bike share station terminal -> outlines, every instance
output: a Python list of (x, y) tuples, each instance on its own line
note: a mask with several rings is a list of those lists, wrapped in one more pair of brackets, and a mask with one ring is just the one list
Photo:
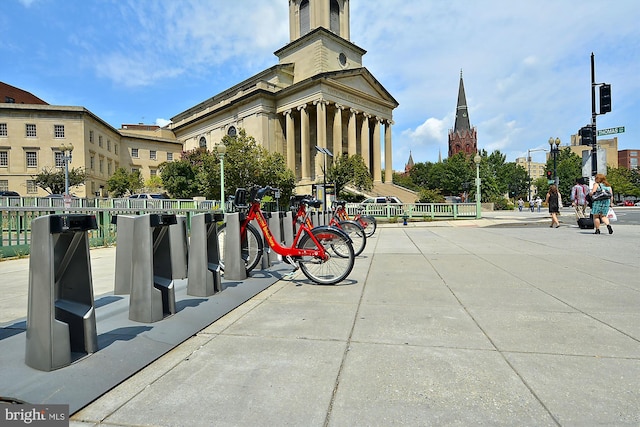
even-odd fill
[[(186, 218), (167, 213), (116, 216), (113, 221), (117, 234), (113, 292), (94, 298), (88, 233), (97, 228), (95, 215), (63, 214), (41, 216), (32, 221), (31, 252), (29, 264), (28, 303), (27, 317), (0, 329), (0, 377), (3, 383), (3, 396), (33, 404), (68, 404), (72, 414), (271, 285), (291, 271), (291, 266), (266, 256), (260, 274), (247, 275), (241, 255), (238, 213), (213, 212), (193, 215), (188, 228)], [(224, 248), (226, 262), (224, 276), (221, 271), (217, 224), (222, 221), (239, 233), (227, 233)], [(292, 221), (284, 212), (272, 218)]]

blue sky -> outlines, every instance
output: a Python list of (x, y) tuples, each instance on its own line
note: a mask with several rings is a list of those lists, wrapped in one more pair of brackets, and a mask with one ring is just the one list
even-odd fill
[[(625, 133), (618, 134), (619, 149), (640, 149), (640, 0), (530, 0), (377, 0), (351, 0), (351, 41), (367, 51), (362, 62), (401, 104), (395, 111), (393, 168), (402, 171), (411, 151), (415, 162), (437, 161), (439, 152), (446, 158), (448, 129), (453, 128), (460, 70), (463, 74), (471, 122), (478, 130), (478, 146), (490, 152), (500, 150), (511, 161), (526, 155), (527, 149), (547, 148), (549, 137), (559, 137), (564, 143), (591, 119), (590, 56), (595, 53), (597, 82), (611, 83), (613, 112), (598, 117), (598, 129), (625, 126)], [(289, 43), (287, 0), (2, 0), (0, 19), (0, 81), (25, 89), (51, 104), (83, 106), (118, 129), (123, 123), (165, 123), (173, 116), (278, 62), (273, 52)], [(544, 152), (531, 153), (534, 161), (544, 161)]]

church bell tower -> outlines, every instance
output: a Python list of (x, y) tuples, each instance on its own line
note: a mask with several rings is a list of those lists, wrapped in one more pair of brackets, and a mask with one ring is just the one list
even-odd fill
[(292, 42), (296, 40), (315, 29), (321, 27), (330, 31), (348, 41), (350, 40), (350, 31), (349, 24), (350, 20), (349, 11), (349, 0), (289, 0), (290, 41)]

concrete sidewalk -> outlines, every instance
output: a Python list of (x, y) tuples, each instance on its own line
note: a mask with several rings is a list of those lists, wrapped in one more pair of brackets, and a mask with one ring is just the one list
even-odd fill
[[(558, 229), (549, 229), (547, 213), (494, 213), (482, 219), (381, 226), (369, 242), (348, 280), (337, 286), (316, 286), (299, 274), (283, 278), (73, 415), (71, 425), (222, 426), (486, 425), (640, 425), (640, 227), (616, 223), (614, 235), (593, 235), (591, 230), (579, 230), (571, 220)], [(0, 309), (19, 302), (19, 294), (7, 299), (3, 292)], [(0, 275), (17, 262), (0, 262)]]

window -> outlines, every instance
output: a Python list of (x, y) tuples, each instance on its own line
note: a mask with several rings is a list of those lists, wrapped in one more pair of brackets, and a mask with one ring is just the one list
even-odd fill
[(310, 30), (310, 9), (308, 0), (303, 0), (300, 4), (300, 36), (307, 34)]
[(207, 146), (207, 143), (205, 137), (201, 137), (199, 140), (199, 147), (203, 148)]
[(107, 151), (109, 151), (110, 153), (111, 149), (111, 142), (108, 138), (107, 143)]
[(90, 143), (94, 143), (94, 132), (95, 131), (91, 130), (89, 132), (89, 141)]
[(6, 123), (0, 123), (0, 136), (8, 136), (7, 125)]
[(99, 147), (103, 147), (103, 139), (101, 135), (100, 135), (98, 139), (98, 143)]
[(60, 151), (57, 151), (53, 154), (55, 154), (55, 167), (59, 168), (63, 168), (65, 166), (64, 161), (64, 153)]
[(11, 97), (7, 96), (5, 96), (5, 103), (15, 103), (15, 99)]
[(0, 167), (8, 167), (8, 152), (6, 151), (0, 151)]
[(37, 136), (36, 131), (36, 125), (34, 124), (26, 124), (26, 136), (29, 137), (35, 137)]
[(38, 166), (37, 157), (37, 152), (33, 151), (27, 151), (26, 154), (26, 166), (32, 168), (32, 167), (36, 167)]
[(104, 166), (103, 168), (104, 163), (104, 159), (101, 158), (99, 161), (99, 172), (102, 174), (104, 170)]
[(135, 167), (131, 169), (131, 173), (140, 173), (140, 169), (139, 168), (135, 168)]
[(108, 160), (107, 165), (107, 174), (110, 176), (112, 173), (112, 164), (111, 160)]
[(157, 171), (158, 170), (152, 169), (150, 171), (150, 176), (153, 177), (157, 175)]
[(116, 144), (118, 143), (114, 144), (114, 154), (116, 154), (117, 156), (118, 152), (118, 144)]
[(90, 159), (90, 170), (94, 170), (95, 168), (95, 156), (91, 156)]
[(38, 188), (34, 180), (28, 180), (26, 181), (27, 193), (31, 194), (35, 194), (38, 192)]
[(236, 127), (232, 126), (228, 129), (227, 135), (231, 137), (236, 137), (237, 133)]
[(9, 191), (8, 184), (8, 180), (0, 180), (0, 191)]
[(330, 0), (330, 30), (334, 33), (340, 36), (340, 8), (337, 0)]
[(173, 161), (173, 153), (169, 152), (167, 152), (167, 161)]
[(132, 148), (131, 151), (131, 156), (134, 158), (138, 158), (139, 156), (139, 149), (137, 148)]
[(150, 160), (157, 160), (157, 154), (156, 150), (150, 150)]
[(64, 125), (54, 125), (54, 137), (57, 138), (64, 138), (65, 136), (65, 132)]

